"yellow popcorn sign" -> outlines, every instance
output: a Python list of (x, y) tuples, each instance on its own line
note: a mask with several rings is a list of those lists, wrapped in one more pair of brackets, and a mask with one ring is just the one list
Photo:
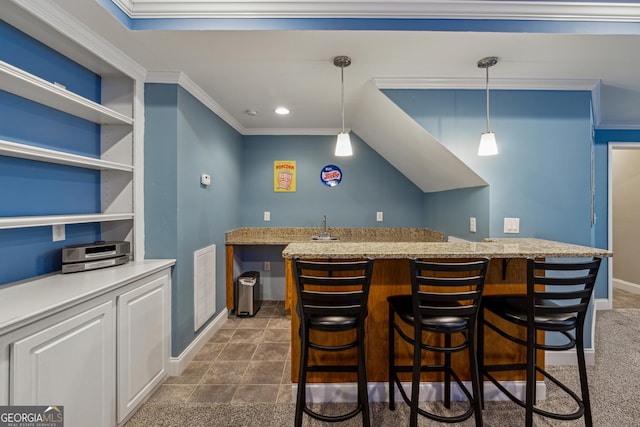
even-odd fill
[(274, 192), (296, 192), (296, 161), (286, 160), (276, 160), (274, 163)]

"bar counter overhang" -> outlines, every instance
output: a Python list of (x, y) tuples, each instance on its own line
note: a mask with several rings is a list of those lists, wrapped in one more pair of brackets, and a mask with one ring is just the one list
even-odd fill
[[(526, 276), (526, 258), (555, 258), (610, 257), (612, 253), (606, 250), (534, 238), (499, 238), (476, 242), (345, 242), (327, 241), (290, 243), (281, 254), (286, 260), (286, 308), (292, 313), (291, 344), (292, 382), (296, 388), (299, 358), (298, 319), (295, 313), (296, 295), (291, 259), (295, 257), (306, 259), (349, 259), (371, 257), (375, 260), (368, 305), (369, 311), (366, 326), (366, 349), (368, 382), (372, 401), (385, 401), (388, 395), (386, 391), (388, 376), (388, 318), (387, 295), (410, 294), (409, 258), (439, 260), (462, 260), (486, 257), (491, 259), (485, 287), (484, 294), (519, 294), (525, 292)], [(352, 401), (355, 397), (355, 380), (346, 374), (328, 375), (319, 373), (309, 377), (310, 396), (316, 401)], [(485, 337), (487, 363), (514, 361), (524, 361), (525, 355), (523, 349), (508, 345), (493, 332), (489, 330)], [(519, 394), (524, 392), (524, 374), (517, 372), (503, 372), (498, 378), (505, 381), (508, 387)], [(423, 377), (421, 393), (438, 400), (441, 378), (432, 375)], [(454, 355), (453, 359), (459, 371), (466, 372), (464, 379), (468, 379), (467, 356), (464, 352)], [(343, 354), (329, 360), (325, 358), (314, 362), (344, 363), (355, 355)], [(411, 359), (411, 347), (396, 346), (396, 357)], [(485, 398), (490, 399), (502, 399), (501, 395), (487, 385)], [(539, 398), (544, 399), (546, 394), (544, 382), (538, 381), (537, 390)], [(540, 351), (537, 357), (544, 361), (544, 352)], [(408, 376), (403, 381), (410, 381)]]

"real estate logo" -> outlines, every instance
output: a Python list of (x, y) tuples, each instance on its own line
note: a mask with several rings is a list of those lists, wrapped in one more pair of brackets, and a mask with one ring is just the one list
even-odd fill
[(0, 427), (64, 427), (64, 415), (63, 406), (58, 405), (54, 406), (0, 406)]

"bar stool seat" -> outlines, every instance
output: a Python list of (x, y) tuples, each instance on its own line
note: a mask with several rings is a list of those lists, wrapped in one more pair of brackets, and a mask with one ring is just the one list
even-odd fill
[[(402, 398), (410, 407), (410, 426), (417, 426), (418, 414), (439, 422), (455, 423), (464, 421), (475, 414), (476, 425), (482, 426), (482, 416), (480, 394), (480, 380), (476, 359), (476, 324), (479, 306), (484, 286), (489, 259), (466, 262), (431, 262), (412, 259), (410, 263), (412, 294), (387, 297), (389, 312), (389, 409), (395, 410), (395, 387), (397, 386)], [(451, 415), (442, 415), (430, 412), (418, 407), (421, 376), (422, 372), (438, 372), (444, 374), (444, 407), (449, 409), (451, 405), (451, 379), (455, 381), (467, 399), (468, 407), (464, 412)], [(467, 350), (473, 392), (468, 389), (452, 365), (452, 354)], [(399, 363), (396, 359), (395, 335), (413, 347), (413, 358), (411, 365)], [(441, 363), (424, 364), (422, 356), (423, 350), (441, 355)], [(400, 380), (399, 372), (411, 372), (411, 396), (407, 394)], [(425, 341), (423, 334), (435, 339)]]
[[(293, 267), (298, 301), (296, 312), (300, 320), (300, 359), (295, 418), (295, 427), (302, 426), (303, 414), (325, 422), (338, 422), (347, 420), (361, 413), (363, 426), (368, 427), (370, 423), (364, 344), (365, 322), (367, 315), (367, 305), (373, 267), (373, 259), (349, 261), (309, 261), (293, 258)], [(346, 413), (335, 415), (322, 414), (311, 409), (307, 404), (306, 393), (307, 376), (308, 372), (353, 372), (357, 374), (357, 403), (354, 409)], [(356, 348), (357, 358), (354, 364), (325, 363), (320, 356), (316, 359), (317, 363), (309, 364), (309, 350), (331, 353), (340, 352)], [(348, 332), (346, 337), (324, 341), (314, 334), (312, 339), (311, 331), (321, 332), (320, 336), (342, 332)]]

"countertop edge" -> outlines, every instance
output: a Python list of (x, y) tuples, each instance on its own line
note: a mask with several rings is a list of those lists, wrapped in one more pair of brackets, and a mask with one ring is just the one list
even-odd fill
[(175, 265), (176, 259), (149, 259), (140, 261), (133, 261), (119, 266), (90, 271), (64, 274), (60, 272), (10, 284), (0, 287), (0, 298), (3, 302), (3, 309), (0, 313), (0, 336), (25, 325), (41, 319), (105, 294), (111, 291)]

